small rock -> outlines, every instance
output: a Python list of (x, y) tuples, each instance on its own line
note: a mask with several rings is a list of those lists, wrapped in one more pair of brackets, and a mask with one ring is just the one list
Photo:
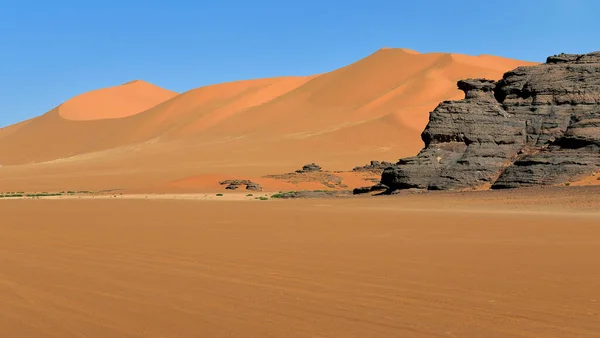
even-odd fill
[(227, 185), (226, 189), (231, 190), (235, 190), (239, 188), (240, 186), (244, 185), (246, 186), (246, 190), (258, 191), (262, 191), (262, 190), (261, 186), (257, 183), (253, 182), (249, 180), (227, 180), (219, 182), (222, 185)]
[(295, 171), (299, 173), (310, 172), (320, 172), (322, 168), (318, 165), (314, 163), (310, 163), (312, 164), (307, 164), (302, 167), (302, 169)]
[(262, 191), (262, 187), (258, 184), (257, 183), (249, 182), (251, 183), (246, 185), (246, 190), (257, 191)]

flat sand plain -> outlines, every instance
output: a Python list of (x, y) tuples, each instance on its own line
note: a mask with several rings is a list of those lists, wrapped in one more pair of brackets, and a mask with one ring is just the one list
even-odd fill
[(434, 193), (399, 196), (296, 200), (208, 200), (153, 198), (0, 200), (0, 337), (599, 337), (600, 319), (600, 188), (569, 188), (511, 192)]

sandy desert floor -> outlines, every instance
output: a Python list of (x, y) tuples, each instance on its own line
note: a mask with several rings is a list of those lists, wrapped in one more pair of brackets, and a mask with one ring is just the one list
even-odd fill
[(439, 193), (400, 196), (272, 201), (141, 199), (37, 199), (0, 201), (0, 326), (3, 337), (440, 337), (597, 337), (600, 329), (600, 188), (573, 188), (500, 192)]

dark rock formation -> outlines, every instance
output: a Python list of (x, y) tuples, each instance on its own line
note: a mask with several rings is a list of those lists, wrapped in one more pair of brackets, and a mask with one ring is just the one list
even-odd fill
[(361, 194), (369, 193), (371, 191), (370, 188), (372, 188), (368, 186), (366, 187), (361, 187), (353, 189), (353, 193), (354, 195)]
[(246, 185), (246, 190), (257, 191), (262, 191), (262, 187), (258, 184), (253, 182), (250, 182), (250, 183)]
[(414, 157), (402, 159), (395, 165), (384, 170), (381, 182), (392, 190), (413, 188), (436, 190), (474, 188), (509, 188), (562, 183), (592, 175), (600, 170), (600, 52), (581, 55), (561, 54), (548, 58), (545, 64), (518, 68), (505, 74), (499, 82), (482, 79), (470, 79), (458, 81), (458, 88), (465, 92), (465, 99), (458, 101), (444, 101), (430, 115), (429, 123), (421, 136), (426, 146)]
[(227, 185), (226, 189), (231, 190), (235, 190), (239, 188), (240, 186), (244, 185), (246, 186), (246, 190), (258, 191), (262, 191), (262, 189), (260, 185), (256, 183), (249, 180), (227, 180), (219, 182), (220, 185)]
[(353, 168), (353, 171), (357, 172), (362, 171), (381, 171), (385, 169), (394, 165), (394, 163), (384, 161), (382, 162), (373, 160), (369, 162), (371, 163), (369, 164), (364, 166), (360, 166)]
[(317, 172), (321, 171), (321, 167), (318, 165), (314, 163), (310, 163), (312, 164), (307, 164), (302, 167), (302, 169), (296, 171), (297, 173), (312, 172)]
[(372, 186), (356, 188), (353, 190), (353, 194), (355, 195), (359, 194), (363, 194), (371, 192), (381, 192), (389, 190), (389, 187), (380, 183)]

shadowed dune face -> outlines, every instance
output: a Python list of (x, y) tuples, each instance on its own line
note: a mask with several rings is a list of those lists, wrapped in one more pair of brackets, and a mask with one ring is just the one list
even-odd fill
[[(490, 56), (472, 56), (438, 53), (423, 54), (403, 49), (382, 49), (368, 57), (329, 73), (304, 77), (287, 77), (231, 82), (194, 89), (179, 95), (144, 82), (139, 81), (87, 93), (66, 102), (57, 108), (20, 126), (0, 129), (0, 165), (4, 166), (0, 185), (18, 184), (10, 178), (17, 173), (21, 182), (34, 182), (36, 177), (57, 172), (65, 184), (77, 181), (91, 173), (95, 175), (95, 184), (143, 187), (211, 173), (230, 175), (260, 176), (294, 170), (303, 164), (316, 161), (330, 170), (346, 170), (374, 159), (392, 161), (415, 154), (423, 147), (420, 135), (427, 122), (429, 113), (440, 101), (463, 98), (456, 86), (456, 80), (471, 77), (500, 78), (505, 71), (530, 63)], [(27, 165), (26, 169), (6, 169), (15, 165)], [(141, 177), (153, 178), (146, 182)]]

